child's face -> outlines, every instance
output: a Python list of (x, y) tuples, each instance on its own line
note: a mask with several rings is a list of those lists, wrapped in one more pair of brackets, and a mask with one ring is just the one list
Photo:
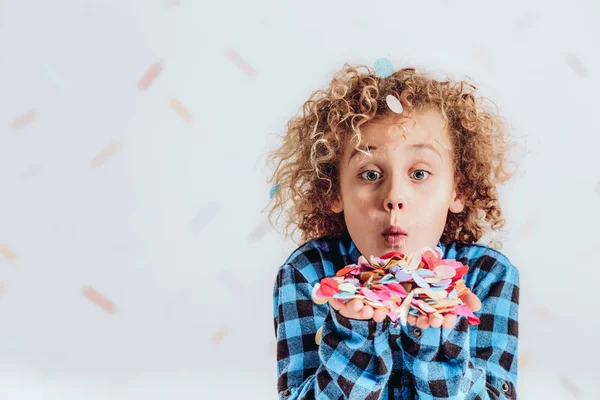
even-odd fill
[[(362, 126), (363, 144), (370, 149), (371, 156), (356, 151), (350, 141), (346, 143), (340, 165), (340, 198), (332, 204), (332, 211), (337, 212), (344, 211), (345, 222), (351, 236), (359, 251), (368, 258), (372, 256), (379, 256), (394, 250), (408, 255), (422, 247), (437, 245), (445, 226), (448, 211), (456, 213), (461, 212), (465, 206), (455, 191), (453, 163), (449, 136), (440, 113), (436, 111), (426, 111), (415, 115), (410, 119), (398, 119), (367, 123)], [(395, 238), (382, 234), (391, 225), (399, 227), (406, 232), (405, 236)], [(434, 150), (424, 147), (412, 147), (421, 144), (432, 146)]]

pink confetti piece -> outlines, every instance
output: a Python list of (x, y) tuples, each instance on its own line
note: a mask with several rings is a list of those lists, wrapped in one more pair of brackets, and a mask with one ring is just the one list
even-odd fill
[(520, 227), (518, 232), (518, 236), (520, 236), (520, 239), (526, 239), (530, 234), (532, 230), (535, 226), (539, 224), (540, 218), (537, 216), (531, 216), (527, 218), (527, 219)]
[(222, 327), (213, 335), (212, 339), (212, 343), (215, 344), (220, 344), (229, 333), (229, 329), (226, 327)]
[(255, 78), (257, 74), (256, 70), (239, 55), (235, 50), (230, 48), (225, 48), (225, 55), (229, 60), (231, 62), (235, 65), (251, 79)]
[(107, 313), (112, 314), (116, 313), (116, 305), (103, 295), (97, 291), (93, 288), (88, 286), (82, 287), (82, 292), (83, 296), (99, 307)]
[(151, 65), (141, 78), (138, 83), (138, 89), (141, 91), (148, 89), (148, 88), (160, 74), (163, 70), (163, 66), (161, 62), (156, 62)]
[(584, 78), (588, 76), (588, 71), (583, 63), (576, 55), (572, 54), (568, 54), (565, 59), (566, 62), (569, 66), (579, 77)]
[(545, 306), (539, 305), (534, 305), (532, 308), (535, 315), (539, 317), (541, 319), (547, 320), (551, 320), (555, 318), (555, 317)]
[(91, 160), (90, 164), (91, 168), (96, 168), (102, 166), (120, 147), (120, 141), (115, 139), (106, 147), (102, 150)]
[(25, 113), (14, 120), (10, 127), (14, 130), (16, 130), (21, 129), (36, 119), (36, 115), (35, 111), (31, 110)]
[(173, 98), (172, 97), (169, 101), (169, 105), (171, 109), (177, 113), (184, 121), (189, 122), (191, 121), (192, 117), (190, 113), (186, 107), (177, 99)]
[(572, 379), (568, 376), (562, 375), (559, 380), (561, 385), (576, 399), (578, 399), (582, 397), (583, 393), (582, 389), (574, 383)]
[(518, 356), (518, 367), (521, 368), (528, 364), (531, 358), (531, 353), (529, 352), (524, 352)]
[(0, 245), (0, 253), (6, 260), (10, 262), (14, 262), (16, 259), (16, 255), (12, 249), (5, 245)]

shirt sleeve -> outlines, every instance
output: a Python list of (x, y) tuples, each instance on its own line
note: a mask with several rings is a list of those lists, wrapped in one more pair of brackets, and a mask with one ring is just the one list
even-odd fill
[[(274, 320), (277, 345), (277, 386), (280, 399), (378, 399), (387, 383), (392, 369), (393, 360), (389, 343), (389, 321), (377, 322), (371, 320), (356, 320), (345, 318), (331, 307), (328, 303), (321, 305), (314, 303), (311, 298), (312, 286), (297, 268), (285, 264), (279, 271), (274, 290)], [(323, 329), (320, 347), (315, 341), (315, 334), (322, 324)]]
[(517, 373), (518, 339), (519, 271), (504, 258), (502, 262), (491, 257), (483, 257), (479, 262), (483, 277), (473, 292), (482, 300), (482, 308), (474, 314), (480, 318), (480, 325), (469, 326), (466, 317), (462, 316), (457, 319), (457, 324), (453, 329), (437, 328), (419, 329), (411, 326), (403, 327), (399, 345), (403, 350), (403, 359), (409, 378), (419, 399), (503, 399), (516, 399)]

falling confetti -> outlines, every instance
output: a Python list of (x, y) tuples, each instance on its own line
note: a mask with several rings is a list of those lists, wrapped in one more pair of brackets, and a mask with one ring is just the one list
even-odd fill
[(235, 50), (230, 48), (225, 48), (225, 55), (229, 60), (231, 62), (235, 65), (251, 79), (253, 79), (256, 77), (257, 73), (254, 68), (241, 57)]
[(375, 61), (374, 65), (375, 73), (382, 78), (386, 78), (391, 75), (394, 71), (393, 70), (393, 66), (390, 60), (385, 58), (380, 58)]
[(281, 185), (278, 183), (271, 188), (269, 192), (269, 198), (271, 199), (273, 198), (280, 187)]
[(527, 352), (524, 353), (518, 356), (518, 367), (521, 368), (528, 364), (528, 363), (531, 358), (531, 353)]
[(92, 168), (96, 168), (102, 165), (118, 150), (120, 146), (120, 142), (118, 140), (114, 140), (106, 147), (91, 160), (90, 165)]
[(189, 122), (191, 121), (192, 117), (191, 115), (185, 106), (178, 100), (174, 98), (169, 99), (169, 105), (171, 109), (175, 111), (184, 121)]
[(141, 78), (138, 84), (138, 89), (142, 91), (146, 90), (160, 74), (163, 70), (163, 66), (161, 62), (156, 62), (150, 66), (150, 67), (144, 74)]
[(572, 54), (568, 54), (565, 59), (567, 63), (570, 67), (579, 77), (583, 78), (587, 77), (588, 73), (587, 69), (586, 68), (582, 62), (576, 55)]
[(222, 327), (213, 335), (212, 342), (214, 344), (220, 344), (223, 340), (229, 333), (229, 329), (226, 327)]
[(549, 320), (553, 319), (556, 317), (544, 306), (540, 305), (536, 305), (532, 307), (534, 314), (540, 318), (540, 319)]
[(254, 243), (263, 237), (264, 235), (272, 230), (272, 227), (269, 221), (264, 221), (253, 229), (248, 235), (247, 238), (247, 242), (251, 244)]
[(530, 233), (533, 228), (539, 223), (539, 217), (535, 216), (530, 216), (521, 226), (519, 229), (519, 233), (518, 234), (521, 239), (526, 239)]
[(87, 286), (82, 288), (82, 295), (95, 304), (107, 313), (112, 314), (116, 313), (116, 305), (103, 295), (91, 287)]
[(269, 353), (272, 355), (276, 355), (277, 351), (277, 343), (274, 341), (273, 341), (268, 345)]
[(36, 118), (36, 114), (35, 111), (31, 110), (22, 115), (15, 119), (11, 125), (12, 130), (16, 130), (21, 129), (30, 123)]
[(215, 216), (219, 212), (220, 206), (218, 203), (211, 202), (198, 213), (192, 220), (189, 225), (189, 232), (196, 234), (200, 232)]
[(16, 256), (13, 250), (10, 248), (4, 245), (0, 245), (0, 254), (8, 261), (13, 262), (16, 260)]
[(532, 12), (529, 13), (524, 15), (520, 17), (516, 20), (514, 25), (516, 30), (522, 32), (530, 29), (536, 24), (538, 19), (538, 15)]
[(578, 399), (582, 397), (583, 393), (581, 389), (572, 381), (572, 379), (566, 376), (561, 376), (559, 380), (562, 386), (576, 399)]

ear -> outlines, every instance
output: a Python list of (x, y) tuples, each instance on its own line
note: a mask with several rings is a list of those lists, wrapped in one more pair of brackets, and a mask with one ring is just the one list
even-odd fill
[(343, 211), (343, 203), (339, 195), (337, 197), (332, 203), (330, 209), (335, 213), (339, 213)]
[(454, 213), (459, 213), (463, 211), (464, 209), (464, 202), (461, 195), (458, 193), (456, 187), (454, 188), (452, 195), (452, 200), (450, 204), (449, 210)]

